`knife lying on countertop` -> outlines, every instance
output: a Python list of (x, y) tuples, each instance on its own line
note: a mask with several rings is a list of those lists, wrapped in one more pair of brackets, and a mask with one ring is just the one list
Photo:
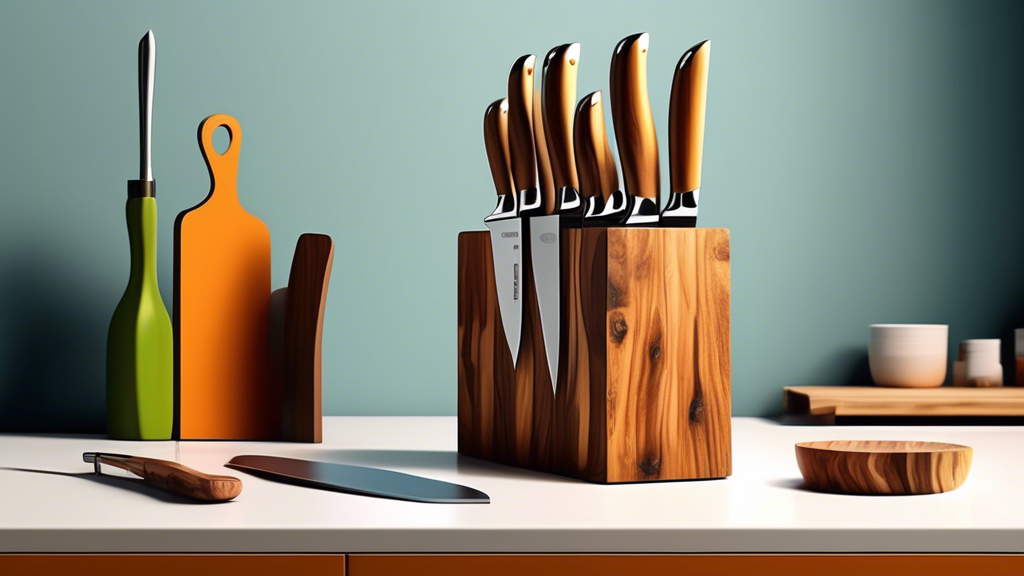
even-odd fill
[(572, 128), (580, 47), (578, 43), (560, 45), (548, 52), (543, 65), (541, 110), (548, 157), (550, 161), (554, 197), (544, 201), (536, 213), (527, 212), (533, 271), (545, 350), (553, 393), (557, 392), (557, 379), (560, 343), (561, 265), (561, 228), (566, 227), (579, 227), (582, 222), (583, 205), (580, 196), (573, 149)]
[(618, 170), (608, 141), (603, 109), (602, 92), (596, 91), (583, 98), (576, 107), (573, 131), (575, 157), (581, 195), (586, 201), (584, 220), (584, 226), (613, 226), (623, 221), (628, 203), (626, 195), (619, 186)]
[(710, 41), (706, 40), (695, 45), (685, 52), (677, 65), (672, 87), (669, 112), (669, 146), (671, 185), (671, 194), (661, 218), (662, 225), (680, 227), (696, 227), (700, 187), (710, 51)]
[(95, 474), (101, 474), (101, 463), (128, 471), (140, 477), (145, 481), (167, 491), (192, 499), (211, 502), (221, 502), (233, 499), (240, 494), (242, 487), (241, 480), (231, 476), (209, 475), (171, 461), (110, 453), (87, 452), (82, 455), (85, 462), (94, 463)]
[(610, 69), (610, 100), (613, 122), (625, 186), (630, 202), (629, 213), (623, 226), (656, 226), (659, 220), (660, 204), (660, 181), (657, 137), (649, 100), (647, 81), (647, 53), (649, 45), (649, 36), (646, 32), (632, 35), (620, 41), (613, 52)]
[(226, 466), (269, 478), (276, 481), (361, 495), (428, 503), (490, 503), (489, 496), (479, 490), (456, 484), (382, 469), (269, 456), (245, 455), (234, 457)]

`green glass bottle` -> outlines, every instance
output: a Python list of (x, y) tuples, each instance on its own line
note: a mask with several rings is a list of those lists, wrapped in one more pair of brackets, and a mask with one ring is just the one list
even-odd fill
[(128, 285), (115, 311), (109, 328), (107, 346), (106, 381), (107, 431), (112, 438), (136, 440), (162, 440), (171, 439), (173, 420), (173, 334), (171, 322), (159, 292), (156, 261), (157, 249), (157, 209), (150, 157), (150, 140), (155, 62), (155, 38), (150, 30), (139, 44), (141, 144), (141, 179), (129, 181), (126, 214), (130, 245), (131, 268)]

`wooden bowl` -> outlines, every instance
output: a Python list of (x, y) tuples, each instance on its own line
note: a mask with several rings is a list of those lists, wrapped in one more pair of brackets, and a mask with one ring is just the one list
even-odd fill
[(968, 475), (974, 453), (970, 447), (947, 443), (912, 441), (821, 441), (796, 444), (796, 460), (808, 488), (818, 491), (849, 494), (878, 495), (930, 494), (950, 491), (960, 486)]

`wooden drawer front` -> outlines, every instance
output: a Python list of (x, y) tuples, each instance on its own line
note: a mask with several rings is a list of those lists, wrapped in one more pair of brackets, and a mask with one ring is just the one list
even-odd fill
[(280, 576), (292, 574), (306, 576), (346, 576), (345, 555), (206, 555), (202, 554), (188, 555), (101, 554), (89, 555), (0, 555), (0, 575), (36, 575), (109, 576), (113, 574), (132, 574), (150, 576)]
[(1020, 555), (768, 555), (673, 555), (651, 556), (613, 555), (350, 555), (348, 564), (350, 576), (618, 576), (649, 574), (661, 576), (732, 576), (736, 575), (845, 576), (924, 574), (931, 576), (959, 576), (969, 574), (1024, 574), (1024, 556)]

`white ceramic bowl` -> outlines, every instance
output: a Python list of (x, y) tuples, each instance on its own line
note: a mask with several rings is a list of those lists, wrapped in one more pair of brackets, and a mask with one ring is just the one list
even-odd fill
[(876, 385), (892, 387), (925, 388), (941, 386), (945, 380), (947, 368), (948, 338), (948, 325), (877, 324), (869, 326), (869, 363), (872, 377)]

